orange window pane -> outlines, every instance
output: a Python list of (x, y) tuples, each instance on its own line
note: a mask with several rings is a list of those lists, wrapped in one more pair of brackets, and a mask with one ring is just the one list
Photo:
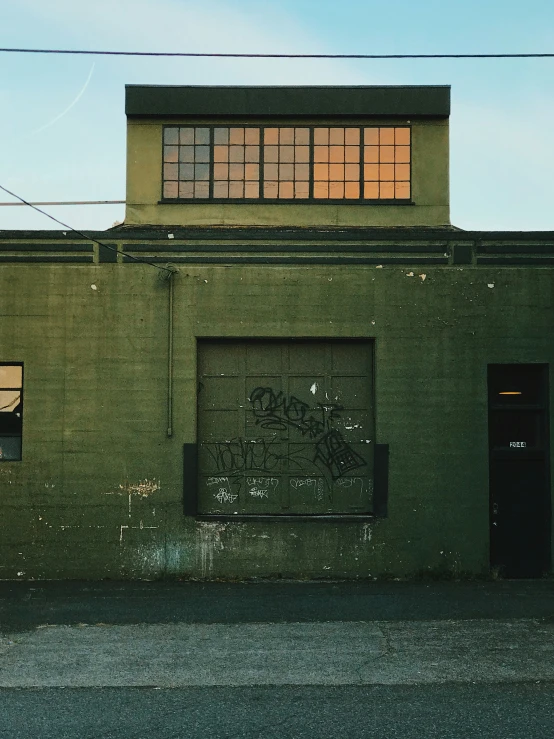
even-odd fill
[(394, 165), (390, 164), (381, 164), (380, 167), (379, 177), (381, 181), (394, 181)]
[(177, 145), (179, 142), (179, 128), (164, 128), (164, 144), (169, 145)]
[(245, 180), (257, 180), (259, 177), (259, 164), (245, 164)]
[(229, 128), (229, 140), (230, 144), (240, 145), (244, 144), (244, 135), (245, 133), (244, 128)]
[(229, 140), (229, 128), (214, 128), (214, 144), (218, 145), (219, 144), (228, 144)]
[(164, 166), (164, 180), (178, 180), (178, 164), (169, 164), (165, 163)]
[(308, 181), (309, 179), (309, 164), (295, 164), (295, 180)]
[(264, 178), (267, 180), (278, 180), (278, 164), (270, 163), (272, 164), (264, 164)]
[(329, 186), (327, 182), (314, 182), (314, 193), (313, 191), (314, 198), (323, 199), (327, 199), (329, 196)]
[(295, 144), (300, 145), (309, 145), (309, 128), (295, 128)]
[(410, 178), (410, 166), (407, 164), (396, 164), (395, 169), (395, 178), (397, 181), (400, 180), (408, 181)]
[(210, 133), (208, 128), (195, 128), (195, 144), (200, 145), (209, 145), (210, 141)]
[(336, 163), (344, 163), (344, 146), (332, 145), (329, 152), (329, 161)]
[(260, 137), (260, 130), (257, 128), (245, 128), (245, 143), (252, 145), (259, 145)]
[(392, 182), (380, 182), (380, 199), (394, 199), (395, 191), (395, 184)]
[(227, 146), (219, 145), (214, 146), (214, 162), (227, 162), (229, 155), (229, 150)]
[(290, 163), (294, 162), (294, 147), (289, 145), (279, 146), (279, 162), (285, 162)]
[(335, 181), (339, 180), (344, 181), (344, 171), (345, 169), (344, 164), (329, 164), (329, 179)]
[(329, 182), (329, 199), (344, 199), (344, 182)]
[(298, 180), (295, 184), (295, 198), (309, 198), (309, 182), (298, 182)]
[(164, 162), (178, 162), (178, 146), (164, 146)]
[(244, 162), (244, 153), (245, 155), (244, 147), (239, 145), (235, 146), (229, 146), (229, 162)]
[(350, 199), (359, 199), (360, 195), (360, 187), (358, 182), (346, 182), (345, 185), (345, 198)]
[(395, 128), (395, 144), (400, 145), (410, 145), (410, 128)]
[(380, 146), (380, 162), (385, 163), (393, 163), (395, 160), (395, 155), (394, 146)]
[(251, 145), (245, 147), (245, 161), (248, 162), (254, 163), (259, 161), (259, 146), (249, 146)]
[(379, 160), (379, 146), (364, 146), (364, 162), (369, 163), (377, 163)]
[(331, 128), (329, 131), (329, 143), (337, 145), (344, 145), (345, 136), (345, 132), (344, 128)]
[(314, 146), (314, 162), (329, 162), (329, 148), (326, 146)]
[(364, 199), (379, 199), (379, 182), (366, 182), (364, 185)]
[(358, 146), (345, 146), (345, 157), (344, 161), (351, 163), (358, 163), (360, 160), (360, 150)]
[(279, 180), (294, 180), (294, 164), (279, 164)]
[(410, 182), (395, 182), (395, 198), (400, 199), (410, 199)]
[(209, 198), (209, 182), (196, 182), (195, 185), (195, 198)]
[(19, 390), (12, 391), (8, 390), (6, 391), (0, 391), (0, 412), (8, 413), (15, 410), (19, 403), (21, 394)]
[(364, 181), (379, 181), (379, 165), (375, 164), (364, 164)]
[(279, 198), (284, 199), (294, 198), (294, 186), (293, 182), (279, 182)]
[(266, 128), (264, 131), (264, 144), (269, 145), (274, 145), (278, 144), (278, 128)]
[(190, 145), (194, 144), (194, 128), (180, 128), (179, 132), (180, 145)]
[(278, 197), (278, 182), (267, 182), (267, 180), (264, 184), (264, 197), (267, 198), (273, 199)]
[(232, 163), (229, 167), (229, 180), (240, 180), (244, 179), (244, 164)]
[(377, 146), (379, 143), (379, 128), (364, 128), (364, 141), (365, 145)]
[(350, 145), (359, 145), (360, 141), (360, 129), (356, 128), (346, 128), (345, 131), (345, 144)]
[(5, 365), (0, 367), (0, 388), (8, 388), (13, 389), (22, 387), (22, 366), (13, 366)]
[(395, 161), (398, 163), (410, 163), (410, 146), (395, 146)]
[(325, 164), (314, 164), (314, 180), (318, 181), (329, 180), (329, 165)]
[(178, 182), (174, 181), (175, 182), (165, 182), (163, 189), (163, 198), (178, 198)]
[(329, 128), (314, 128), (314, 145), (327, 145), (329, 142)]
[(360, 166), (357, 164), (346, 164), (345, 167), (345, 181), (359, 181), (360, 175)]
[(214, 166), (214, 180), (227, 180), (229, 177), (229, 168), (228, 164), (224, 163), (215, 163)]
[(214, 182), (213, 189), (213, 198), (228, 198), (229, 192), (228, 182)]
[(380, 145), (394, 145), (394, 128), (380, 128)]
[(229, 198), (244, 198), (244, 182), (240, 181), (229, 181)]
[(278, 154), (279, 146), (264, 146), (264, 160), (267, 162), (278, 162), (279, 160)]
[(294, 128), (281, 128), (279, 132), (279, 144), (285, 144), (290, 145), (294, 144)]
[(298, 163), (309, 163), (309, 146), (295, 146), (295, 161)]
[(254, 182), (247, 181), (245, 184), (245, 198), (259, 198), (259, 185), (258, 181)]
[(179, 198), (192, 198), (194, 194), (194, 182), (179, 182)]

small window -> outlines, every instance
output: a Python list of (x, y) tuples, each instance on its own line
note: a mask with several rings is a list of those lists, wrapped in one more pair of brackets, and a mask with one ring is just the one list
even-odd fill
[(0, 461), (14, 461), (21, 460), (22, 416), (23, 364), (0, 364)]
[(220, 202), (243, 200), (254, 202), (377, 202), (386, 203), (411, 202), (411, 129), (407, 127), (333, 127), (165, 126), (163, 133), (163, 201), (194, 202), (209, 200)]

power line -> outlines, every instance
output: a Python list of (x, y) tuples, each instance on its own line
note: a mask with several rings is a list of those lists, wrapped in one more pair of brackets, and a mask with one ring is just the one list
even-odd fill
[(90, 55), (105, 56), (173, 57), (194, 58), (243, 58), (258, 59), (262, 58), (273, 59), (371, 59), (379, 60), (396, 59), (495, 59), (528, 58), (554, 58), (554, 53), (509, 53), (455, 54), (292, 54), (270, 53), (235, 53), (213, 52), (159, 52), (104, 50), (63, 49), (0, 48), (0, 52), (7, 53), (38, 54)]
[(94, 200), (90, 201), (36, 201), (27, 203), (25, 202), (0, 202), (0, 207), (24, 207), (25, 205), (36, 206), (65, 206), (88, 205), (104, 205), (125, 204), (125, 200)]
[(0, 189), (21, 202), (21, 204), (28, 206), (65, 228), (70, 231), (80, 236), (85, 239), (117, 253), (120, 253), (129, 258), (135, 261), (152, 266), (161, 271), (173, 274), (173, 269), (166, 268), (124, 252), (118, 252), (117, 248), (102, 242), (70, 226), (28, 201), (1, 185)]

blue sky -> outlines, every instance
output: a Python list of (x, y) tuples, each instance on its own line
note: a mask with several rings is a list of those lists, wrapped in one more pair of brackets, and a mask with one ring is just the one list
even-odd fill
[[(125, 198), (125, 139), (124, 84), (452, 84), (451, 151), (451, 222), (465, 229), (554, 230), (554, 140), (551, 132), (554, 115), (554, 60), (433, 60), (357, 61), (150, 59), (0, 54), (0, 183), (31, 200), (108, 200)], [(0, 0), (0, 47), (85, 48), (97, 49), (303, 53), (445, 53), (554, 52), (554, 4), (549, 0), (464, 0), (329, 1), (323, 0), (232, 0), (96, 0), (92, 4), (71, 0)], [(76, 228), (107, 228), (124, 217), (124, 206), (49, 207), (50, 212)], [(0, 229), (55, 227), (51, 221), (25, 208), (0, 208)]]

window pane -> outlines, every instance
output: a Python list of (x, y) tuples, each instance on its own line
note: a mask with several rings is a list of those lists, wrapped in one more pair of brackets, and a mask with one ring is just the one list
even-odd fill
[(209, 145), (210, 141), (209, 136), (209, 128), (195, 128), (195, 144)]
[(209, 182), (195, 182), (195, 198), (209, 198)]
[(21, 436), (13, 436), (9, 437), (0, 437), (0, 459), (5, 461), (10, 460), (14, 461), (21, 460)]
[(330, 144), (337, 144), (344, 145), (345, 133), (344, 128), (331, 128), (329, 132), (329, 140)]
[(180, 129), (180, 145), (190, 145), (194, 144), (194, 128), (188, 127), (184, 127)]
[(345, 130), (345, 144), (355, 145), (359, 145), (360, 141), (360, 132), (359, 128), (349, 128)]
[(395, 128), (395, 144), (400, 145), (410, 145), (410, 128)]
[(364, 185), (364, 198), (369, 199), (379, 199), (379, 182), (366, 182)]
[(359, 181), (360, 175), (360, 168), (358, 164), (346, 164), (345, 167), (345, 181)]
[(267, 180), (264, 184), (264, 197), (271, 199), (277, 198), (278, 194), (278, 182), (267, 182)]
[(266, 180), (278, 180), (278, 165), (273, 163), (269, 164), (264, 164), (264, 176)]
[(293, 182), (279, 182), (279, 198), (284, 199), (282, 198), (288, 199), (294, 197), (294, 186)]
[(294, 180), (294, 164), (279, 164), (279, 180)]
[(244, 180), (244, 164), (230, 164), (229, 169), (229, 180)]
[(214, 144), (228, 144), (229, 136), (229, 128), (214, 128)]
[(295, 144), (300, 145), (309, 145), (309, 128), (295, 128)]
[(318, 181), (323, 180), (329, 180), (329, 165), (325, 164), (314, 164), (314, 180)]
[(410, 163), (410, 146), (395, 146), (395, 161), (398, 163)]
[(284, 146), (285, 144), (290, 145), (294, 144), (294, 128), (280, 128), (279, 139), (279, 143)]
[(330, 180), (339, 180), (343, 181), (345, 172), (344, 164), (329, 164), (329, 176)]
[(295, 180), (308, 181), (309, 179), (309, 164), (295, 164)]
[(177, 145), (179, 142), (179, 128), (165, 128), (164, 133), (164, 143), (167, 144)]
[(350, 199), (359, 199), (360, 195), (360, 187), (359, 182), (347, 182), (345, 185), (345, 198)]
[(409, 164), (396, 164), (395, 169), (395, 179), (398, 181), (408, 181), (410, 178), (410, 168)]
[(319, 182), (314, 182), (314, 198), (329, 198), (329, 186), (328, 182), (321, 182), (317, 181)]
[(360, 160), (360, 151), (359, 147), (355, 146), (345, 146), (345, 161), (352, 163), (358, 163)]
[(194, 195), (194, 182), (179, 182), (179, 198), (192, 198)]
[(394, 144), (394, 128), (380, 128), (380, 142), (381, 146), (386, 145), (390, 145)]
[(364, 146), (364, 162), (369, 163), (377, 163), (379, 160), (379, 146)]
[(245, 180), (259, 180), (259, 164), (245, 164)]
[(164, 162), (178, 162), (178, 146), (164, 146)]
[(229, 143), (237, 145), (238, 144), (243, 145), (245, 138), (244, 128), (229, 128)]
[(181, 164), (179, 167), (179, 179), (188, 181), (189, 180), (194, 180), (194, 164)]
[(213, 198), (228, 198), (228, 182), (214, 182), (213, 189)]
[(229, 165), (225, 163), (215, 163), (214, 166), (214, 180), (225, 180), (229, 179)]
[(265, 145), (264, 148), (264, 161), (269, 162), (278, 162), (279, 159), (278, 154), (278, 146), (269, 146)]
[(264, 132), (264, 145), (275, 145), (279, 143), (278, 138), (278, 128), (266, 128)]
[(340, 198), (341, 200), (344, 196), (344, 182), (329, 182), (329, 199), (335, 199)]
[(165, 182), (163, 190), (163, 198), (178, 198), (178, 181), (172, 182)]
[(259, 146), (245, 146), (245, 161), (248, 162), (257, 163), (259, 160)]
[(195, 180), (209, 180), (209, 164), (195, 164)]
[(395, 186), (393, 182), (381, 182), (380, 187), (380, 199), (393, 199), (395, 195)]
[(395, 197), (399, 199), (410, 199), (410, 182), (395, 182)]
[(297, 146), (295, 152), (295, 161), (298, 163), (309, 163), (309, 146)]
[(260, 137), (260, 128), (245, 128), (245, 144), (259, 145)]
[(245, 154), (243, 146), (229, 146), (229, 162), (244, 162), (244, 156)]
[(333, 145), (335, 146), (330, 146), (329, 151), (329, 161), (335, 163), (344, 163), (344, 146), (339, 146)]
[(231, 181), (229, 184), (229, 198), (244, 198), (244, 182)]
[(314, 162), (318, 163), (319, 162), (329, 162), (329, 150), (327, 146), (314, 146)]
[(9, 414), (14, 412), (20, 401), (21, 393), (19, 390), (0, 390), (0, 412), (8, 415)]
[(178, 180), (178, 164), (169, 164), (165, 163), (164, 166), (164, 180), (168, 181), (169, 180)]
[(381, 164), (380, 167), (380, 179), (386, 181), (394, 181), (394, 165), (390, 164)]
[(327, 145), (329, 142), (329, 128), (314, 128), (314, 144), (319, 145)]
[(364, 133), (364, 144), (369, 145), (375, 146), (379, 144), (379, 128), (365, 128)]
[(287, 146), (279, 146), (279, 162), (286, 162), (290, 163), (294, 162), (294, 147), (286, 145)]
[(364, 164), (364, 179), (367, 181), (378, 181), (379, 177), (379, 165), (375, 164)]
[(393, 146), (380, 146), (380, 161), (386, 163), (391, 163), (395, 161), (395, 154)]
[(301, 182), (297, 181), (295, 184), (295, 198), (309, 198), (309, 182)]
[(228, 147), (219, 145), (214, 147), (214, 162), (228, 162)]
[(209, 146), (195, 146), (195, 162), (209, 162), (210, 158), (210, 151)]
[(248, 180), (245, 184), (245, 198), (259, 198), (259, 182), (257, 181), (252, 182)]
[(181, 146), (179, 150), (179, 161), (184, 162), (190, 163), (194, 162), (194, 156), (195, 146)]

